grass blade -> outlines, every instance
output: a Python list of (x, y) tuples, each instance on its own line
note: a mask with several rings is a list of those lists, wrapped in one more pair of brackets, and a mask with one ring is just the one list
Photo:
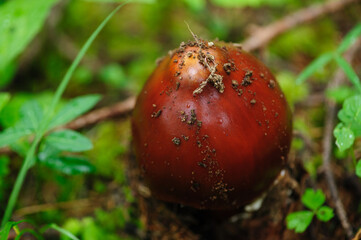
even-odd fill
[(7, 240), (8, 238), (8, 236), (10, 232), (13, 227), (18, 225), (18, 224), (27, 221), (25, 220), (20, 220), (22, 221), (14, 222), (5, 222), (2, 227), (0, 233), (0, 240)]
[(342, 56), (338, 55), (335, 58), (336, 62), (338, 63), (339, 67), (343, 69), (344, 72), (348, 78), (358, 91), (361, 93), (361, 83), (359, 78), (351, 66)]
[(80, 240), (70, 232), (67, 230), (58, 226), (59, 225), (54, 224), (50, 224), (49, 227), (50, 228), (51, 228), (59, 232), (64, 235), (73, 240)]
[(1, 133), (0, 134), (0, 147), (8, 146), (9, 145), (17, 141), (21, 138), (28, 135), (32, 134), (32, 132), (30, 129), (26, 128), (22, 128), (18, 127), (19, 128), (10, 128)]
[(37, 240), (44, 240), (44, 238), (38, 233), (33, 229), (28, 228), (26, 229), (21, 230), (21, 232), (16, 236), (15, 240), (21, 240), (23, 235), (26, 234), (30, 234), (34, 236)]
[(340, 44), (337, 50), (338, 53), (341, 54), (347, 50), (357, 39), (361, 34), (361, 23), (359, 23), (345, 36), (343, 40)]
[[(79, 64), (81, 60), (84, 56), (86, 52), (97, 36), (107, 23), (118, 10), (127, 3), (130, 1), (127, 1), (117, 7), (107, 16), (93, 33), (88, 39), (81, 49), (77, 56), (68, 70), (65, 75), (56, 91), (52, 102), (49, 109), (49, 113), (47, 114), (48, 120), (47, 118), (48, 122), (53, 115), (55, 109), (71, 78), (76, 68)], [(47, 126), (50, 123), (46, 122)]]
[(311, 63), (301, 72), (296, 80), (296, 83), (299, 84), (303, 83), (306, 80), (313, 74), (318, 70), (326, 65), (329, 61), (333, 59), (333, 53), (325, 53), (320, 56)]

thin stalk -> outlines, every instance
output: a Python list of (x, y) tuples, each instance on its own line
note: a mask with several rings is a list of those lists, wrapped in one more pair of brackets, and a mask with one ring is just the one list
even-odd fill
[(92, 34), (88, 39), (69, 68), (57, 89), (54, 96), (50, 107), (41, 123), (39, 128), (36, 133), (35, 139), (32, 144), (27, 154), (20, 171), (15, 182), (15, 184), (10, 196), (1, 224), (1, 228), (8, 222), (11, 216), (18, 198), (18, 196), (22, 186), (31, 162), (34, 157), (39, 144), (46, 133), (48, 129), (49, 124), (54, 113), (56, 107), (70, 80), (76, 68), (94, 40), (107, 23), (112, 17), (119, 9), (130, 1), (127, 1), (122, 4), (116, 7), (102, 22)]
[(47, 115), (49, 121), (51, 118), (58, 103), (68, 84), (73, 74), (73, 73), (79, 64), (81, 60), (92, 43), (99, 33), (116, 12), (129, 1), (127, 1), (115, 8), (103, 21), (88, 39), (81, 49), (70, 67), (66, 73), (64, 77), (56, 91), (48, 112)]
[(2, 227), (7, 223), (11, 216), (15, 205), (17, 201), (18, 196), (25, 178), (28, 170), (29, 169), (29, 165), (32, 160), (35, 156), (35, 153), (42, 136), (41, 134), (38, 134), (32, 144), (27, 154), (20, 171), (18, 175), (9, 199), (3, 218), (1, 223), (1, 227)]

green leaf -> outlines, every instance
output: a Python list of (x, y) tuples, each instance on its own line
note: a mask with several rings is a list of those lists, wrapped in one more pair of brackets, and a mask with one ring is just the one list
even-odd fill
[(13, 127), (16, 123), (20, 121), (20, 109), (22, 105), (32, 97), (25, 96), (22, 94), (14, 94), (11, 98), (11, 99), (4, 107), (0, 113), (0, 125), (4, 127), (4, 128)]
[(333, 59), (334, 55), (333, 53), (326, 53), (321, 55), (312, 62), (301, 72), (296, 80), (296, 84), (300, 84), (306, 80), (313, 74), (321, 68), (322, 68), (329, 62)]
[(10, 148), (20, 156), (23, 157), (25, 157), (27, 153), (30, 148), (31, 144), (29, 141), (19, 141), (12, 143), (10, 146)]
[(26, 128), (23, 128), (18, 127), (14, 128), (9, 128), (4, 131), (5, 132), (0, 133), (0, 147), (8, 146), (9, 145), (17, 141), (21, 138), (28, 135), (32, 134), (32, 132), (30, 129)]
[(13, 227), (14, 223), (12, 222), (7, 222), (3, 227), (1, 230), (0, 239), (1, 240), (7, 240), (12, 227)]
[(45, 142), (50, 145), (60, 150), (72, 152), (77, 152), (86, 151), (92, 149), (93, 146), (90, 140), (84, 136), (77, 132), (72, 130), (60, 130), (62, 131), (57, 131), (52, 133), (45, 138)]
[(33, 229), (29, 228), (25, 228), (27, 229), (22, 229), (19, 233), (14, 240), (20, 240), (25, 238), (21, 237), (26, 234), (28, 235), (30, 234), (34, 236), (36, 238), (34, 239), (40, 240), (44, 240), (44, 239), (38, 232)]
[(334, 130), (333, 133), (336, 139), (336, 144), (341, 151), (344, 151), (348, 149), (353, 145), (355, 138), (353, 131), (349, 128), (344, 126), (344, 124), (343, 123), (339, 123)]
[(67, 230), (55, 224), (50, 224), (48, 228), (51, 228), (59, 232), (65, 236), (73, 240), (80, 240), (70, 232)]
[(300, 211), (298, 212), (291, 213), (286, 217), (287, 227), (289, 229), (294, 229), (296, 233), (301, 233), (305, 231), (310, 224), (314, 215), (313, 212), (309, 211)]
[(34, 100), (30, 100), (23, 105), (20, 110), (20, 122), (16, 125), (20, 124), (21, 127), (27, 128), (32, 130), (35, 132), (38, 128), (43, 118), (43, 110), (38, 102)]
[(2, 69), (8, 65), (18, 54), (22, 52), (28, 43), (32, 40), (35, 35), (41, 28), (51, 8), (58, 0), (38, 0), (34, 1), (24, 0), (12, 0), (6, 2), (1, 6), (0, 11), (1, 20), (0, 29), (1, 36), (0, 41), (0, 69)]
[(326, 94), (327, 97), (333, 100), (337, 103), (342, 103), (348, 98), (354, 95), (356, 95), (356, 93), (355, 89), (349, 87), (343, 86), (335, 88), (327, 89)]
[(319, 208), (316, 213), (317, 218), (321, 221), (327, 222), (328, 221), (334, 217), (333, 209), (327, 206), (323, 206)]
[(361, 95), (357, 95), (349, 98), (345, 100), (343, 104), (343, 108), (339, 111), (338, 116), (339, 119), (343, 122), (345, 126), (349, 127), (353, 132), (355, 136), (356, 137), (361, 136)]
[(50, 101), (53, 94), (49, 92), (39, 92), (37, 93), (16, 93), (12, 95), (10, 100), (5, 106), (0, 113), (0, 125), (1, 125), (5, 128), (12, 127), (19, 123), (21, 119), (21, 116), (20, 109), (24, 108), (24, 104), (29, 103), (27, 102), (36, 100), (40, 105), (43, 113), (44, 112), (45, 112), (49, 105), (49, 101)]
[(88, 95), (75, 98), (71, 100), (61, 109), (60, 110), (52, 120), (50, 124), (50, 129), (55, 127), (58, 126), (63, 125), (71, 121), (89, 110), (94, 107), (101, 97), (100, 95), (95, 94), (93, 95)]
[(347, 76), (348, 78), (355, 87), (361, 94), (361, 83), (359, 78), (349, 63), (341, 56), (337, 55), (335, 58), (336, 62), (338, 63), (339, 67), (341, 67)]
[(91, 173), (95, 171), (95, 167), (89, 162), (85, 159), (77, 156), (50, 156), (42, 161), (42, 163), (46, 165), (48, 167), (68, 175), (74, 175), (87, 173)]
[(359, 23), (345, 36), (343, 40), (340, 44), (337, 50), (340, 54), (347, 50), (357, 39), (361, 34), (361, 23)]
[(8, 238), (8, 236), (11, 230), (14, 226), (16, 226), (21, 223), (27, 221), (25, 220), (20, 220), (22, 221), (14, 222), (10, 221), (5, 223), (2, 228), (0, 234), (0, 240), (7, 240)]
[(10, 99), (10, 94), (8, 93), (0, 93), (0, 112)]
[(58, 157), (61, 152), (62, 151), (56, 148), (51, 145), (45, 143), (41, 145), (40, 149), (41, 149), (38, 154), (38, 158), (40, 162), (45, 162), (47, 158), (54, 157)]
[(356, 175), (361, 178), (361, 159), (359, 160), (358, 161), (356, 167)]
[(309, 189), (306, 189), (304, 194), (303, 195), (301, 200), (304, 205), (312, 210), (316, 210), (317, 209), (324, 204), (326, 198), (322, 191), (319, 188), (316, 192), (312, 189), (308, 188)]

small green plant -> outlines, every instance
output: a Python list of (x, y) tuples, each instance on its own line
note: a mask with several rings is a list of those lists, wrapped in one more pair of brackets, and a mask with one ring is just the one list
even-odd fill
[[(115, 8), (102, 22), (88, 39), (80, 51), (65, 75), (55, 93), (52, 101), (48, 108), (43, 109), (37, 101), (30, 101), (24, 104), (20, 111), (20, 121), (0, 134), (0, 147), (11, 145), (26, 137), (31, 141), (31, 146), (26, 152), (26, 156), (10, 196), (1, 224), (0, 240), (5, 240), (13, 227), (19, 240), (22, 233), (17, 230), (17, 225), (21, 222), (8, 222), (11, 216), (26, 175), (29, 169), (39, 162), (43, 163), (51, 168), (70, 174), (84, 173), (93, 171), (94, 167), (84, 159), (74, 155), (64, 155), (63, 152), (79, 152), (88, 150), (92, 148), (92, 144), (89, 139), (74, 131), (70, 130), (57, 130), (58, 127), (63, 125), (74, 119), (92, 108), (99, 100), (101, 96), (95, 95), (91, 95), (75, 98), (58, 111), (56, 111), (59, 102), (77, 66), (96, 37), (110, 19), (127, 1)], [(0, 98), (0, 107), (7, 102), (9, 96), (2, 94)], [(64, 234), (68, 234), (64, 230), (53, 224), (48, 226)], [(28, 231), (40, 239), (36, 231), (29, 229)], [(73, 240), (78, 238), (70, 236)]]
[[(361, 83), (359, 78), (351, 66), (341, 55), (358, 39), (361, 34), (361, 23), (357, 25), (348, 33), (335, 51), (324, 53), (316, 59), (303, 70), (296, 81), (300, 85), (313, 74), (322, 68), (332, 60), (335, 60), (339, 67), (342, 69), (353, 86), (353, 89), (345, 86), (327, 90), (326, 96), (332, 99), (338, 103), (343, 103), (343, 108), (338, 112), (338, 117), (341, 122), (335, 127), (333, 133), (336, 139), (336, 144), (340, 151), (350, 150), (355, 164), (356, 175), (361, 177), (361, 159), (357, 162), (355, 158), (353, 146), (356, 138), (361, 136)], [(286, 219), (288, 229), (294, 229), (296, 233), (301, 233), (305, 231), (310, 224), (315, 214), (318, 220), (328, 222), (334, 215), (333, 210), (326, 206), (322, 206), (325, 201), (325, 196), (320, 189), (315, 192), (311, 189), (307, 189), (302, 197), (302, 203), (310, 209), (289, 214)]]
[(353, 159), (356, 171), (355, 170), (357, 176), (361, 177), (361, 160), (356, 160), (354, 153), (354, 143), (357, 138), (361, 137), (361, 83), (359, 78), (351, 66), (341, 55), (361, 36), (361, 23), (359, 23), (348, 33), (335, 51), (324, 53), (316, 59), (301, 73), (296, 81), (298, 83), (302, 83), (318, 70), (322, 68), (332, 60), (335, 60), (338, 65), (344, 72), (349, 80), (352, 84), (352, 88), (343, 86), (329, 90), (325, 95), (339, 103), (343, 103), (342, 108), (338, 113), (338, 117), (340, 122), (334, 129), (333, 133), (336, 139), (336, 144), (341, 152), (348, 151)]
[(297, 233), (301, 233), (305, 231), (311, 223), (314, 216), (321, 221), (326, 222), (333, 218), (334, 214), (332, 208), (323, 205), (326, 199), (324, 194), (319, 188), (316, 192), (312, 189), (306, 189), (302, 197), (301, 201), (309, 210), (294, 212), (288, 215), (286, 219), (288, 229), (293, 229)]

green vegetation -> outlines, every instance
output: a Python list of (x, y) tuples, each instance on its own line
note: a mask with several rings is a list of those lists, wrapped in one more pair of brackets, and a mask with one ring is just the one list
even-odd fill
[[(307, 66), (303, 72), (301, 73), (296, 81), (298, 83), (302, 83), (313, 74), (320, 69), (321, 69), (332, 60), (336, 61), (338, 65), (344, 72), (350, 82), (353, 86), (353, 88), (348, 88), (343, 86), (336, 89), (330, 89), (328, 93), (329, 97), (340, 103), (343, 103), (342, 109), (338, 113), (338, 117), (341, 122), (336, 126), (333, 133), (336, 139), (336, 146), (342, 151), (351, 150), (349, 151), (353, 158), (355, 157), (353, 154), (355, 150), (353, 146), (356, 138), (361, 137), (361, 83), (360, 79), (351, 66), (341, 55), (361, 36), (361, 24), (358, 24), (346, 35), (335, 51), (324, 53)], [(354, 159), (356, 170), (356, 172), (359, 171), (359, 161), (356, 165), (356, 159)]]
[(314, 191), (313, 189), (306, 189), (306, 190), (302, 197), (302, 202), (309, 210), (294, 212), (288, 215), (286, 219), (287, 223), (287, 228), (296, 230), (294, 232), (300, 233), (304, 232), (311, 223), (314, 216), (316, 216), (318, 220), (326, 222), (333, 218), (334, 214), (332, 208), (323, 205), (325, 202), (326, 198), (324, 194), (321, 190)]

